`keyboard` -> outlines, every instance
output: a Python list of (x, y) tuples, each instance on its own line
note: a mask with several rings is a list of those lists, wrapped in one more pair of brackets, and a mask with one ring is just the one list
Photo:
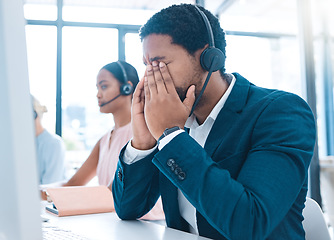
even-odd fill
[(43, 239), (46, 240), (92, 240), (90, 239), (85, 237), (81, 235), (75, 233), (70, 230), (58, 227), (49, 223), (42, 223), (42, 227)]

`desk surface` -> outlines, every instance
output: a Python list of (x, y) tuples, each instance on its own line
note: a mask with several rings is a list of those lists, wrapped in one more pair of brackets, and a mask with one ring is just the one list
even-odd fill
[(324, 156), (326, 157), (321, 157), (319, 160), (319, 164), (322, 171), (333, 172), (334, 172), (334, 156)]
[(112, 212), (113, 213), (94, 214), (64, 217), (58, 217), (49, 213), (42, 212), (42, 216), (48, 218), (51, 223), (62, 228), (69, 229), (75, 233), (80, 234), (88, 238), (96, 240), (111, 240), (109, 239), (126, 240), (132, 239), (141, 240), (173, 240), (177, 239), (188, 240), (208, 240), (206, 238), (180, 231), (163, 226), (153, 222), (145, 221), (123, 221), (119, 219), (116, 213)]

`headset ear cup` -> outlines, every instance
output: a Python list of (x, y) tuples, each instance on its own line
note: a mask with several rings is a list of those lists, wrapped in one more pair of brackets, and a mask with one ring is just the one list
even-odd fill
[(214, 72), (224, 67), (225, 57), (224, 53), (218, 48), (210, 47), (203, 51), (200, 57), (200, 61), (202, 68), (208, 71), (212, 70)]
[(127, 83), (122, 85), (121, 86), (120, 91), (121, 95), (126, 95), (124, 96), (129, 95), (131, 94), (133, 90), (133, 86), (131, 84)]

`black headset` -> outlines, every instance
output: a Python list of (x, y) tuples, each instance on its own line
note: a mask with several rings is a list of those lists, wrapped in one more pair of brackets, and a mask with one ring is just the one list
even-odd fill
[(35, 120), (38, 116), (37, 112), (34, 110), (33, 109), (34, 114), (34, 118)]
[(118, 64), (121, 69), (121, 70), (123, 74), (123, 81), (120, 87), (120, 94), (123, 95), (130, 95), (133, 91), (133, 87), (129, 82), (128, 84), (128, 80), (126, 72), (121, 62), (119, 61), (115, 62)]
[(215, 47), (213, 32), (209, 21), (207, 17), (204, 13), (204, 12), (199, 9), (198, 6), (194, 5), (197, 10), (201, 16), (205, 24), (209, 38), (209, 47), (205, 49), (202, 53), (200, 57), (200, 62), (203, 69), (214, 72), (224, 67), (225, 56), (223, 52), (219, 49)]
[(219, 49), (215, 47), (213, 32), (209, 21), (207, 17), (204, 13), (204, 12), (199, 9), (198, 6), (194, 5), (195, 9), (198, 11), (202, 18), (205, 24), (206, 28), (209, 38), (209, 45), (201, 54), (200, 59), (200, 63), (203, 69), (204, 69), (209, 72), (208, 73), (207, 77), (201, 90), (199, 94), (194, 103), (190, 113), (189, 116), (192, 114), (200, 99), (207, 85), (212, 73), (224, 67), (225, 56), (223, 52)]

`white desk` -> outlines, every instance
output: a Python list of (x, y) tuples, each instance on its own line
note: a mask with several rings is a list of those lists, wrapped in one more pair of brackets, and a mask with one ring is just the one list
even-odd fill
[(321, 192), (323, 203), (323, 209), (325, 213), (325, 215), (332, 227), (333, 225), (334, 227), (334, 205), (333, 201), (334, 197), (334, 156), (324, 156), (326, 157), (322, 157), (319, 159), (320, 169), (320, 180)]
[(320, 167), (322, 172), (323, 171), (334, 172), (334, 156), (324, 156), (326, 157), (321, 157), (321, 159), (319, 161)]
[(115, 212), (109, 213), (84, 215), (65, 217), (58, 217), (52, 214), (43, 212), (42, 216), (50, 219), (49, 222), (62, 228), (69, 229), (75, 233), (80, 234), (88, 238), (95, 240), (109, 240), (113, 239), (118, 240), (173, 240), (177, 239), (188, 240), (206, 240), (209, 238), (206, 238), (180, 231), (163, 226), (152, 222), (144, 221), (124, 221), (120, 220)]

